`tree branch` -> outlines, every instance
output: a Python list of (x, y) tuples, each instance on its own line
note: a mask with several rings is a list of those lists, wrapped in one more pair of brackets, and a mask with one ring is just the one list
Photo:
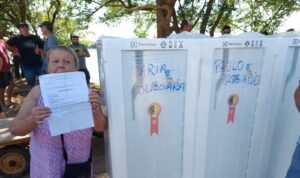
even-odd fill
[(227, 5), (227, 0), (224, 0), (222, 5), (218, 13), (218, 15), (210, 30), (210, 32), (209, 32), (211, 37), (215, 36), (214, 35), (214, 32), (216, 28), (219, 24), (226, 9)]
[(47, 11), (47, 19), (50, 19), (50, 12), (54, 5), (54, 3), (49, 3), (51, 4)]
[(51, 23), (54, 24), (57, 16), (61, 8), (61, 4), (60, 0), (56, 0), (55, 9), (55, 10), (52, 16)]
[(132, 7), (132, 3), (131, 0), (126, 1), (128, 2), (128, 5)]
[(128, 7), (122, 0), (118, 0), (122, 5), (124, 7)]
[(195, 26), (199, 21), (202, 16), (200, 15), (204, 12), (205, 6), (204, 4), (203, 6), (199, 12), (197, 16), (197, 18), (192, 27), (193, 29)]
[(205, 34), (206, 27), (211, 13), (213, 5), (215, 1), (216, 0), (209, 0), (205, 14), (204, 14), (202, 22), (200, 28), (200, 33)]
[(146, 10), (150, 11), (149, 10), (151, 11), (155, 9), (163, 9), (169, 11), (169, 6), (167, 5), (158, 5), (149, 4), (140, 6), (136, 7), (126, 9), (130, 12), (132, 12), (142, 10)]
[(173, 18), (173, 26), (171, 28), (172, 32), (173, 30), (177, 33), (181, 32), (180, 31), (180, 28), (178, 26), (178, 20), (176, 12), (174, 6), (172, 10), (173, 10), (173, 16), (172, 14)]
[(89, 20), (90, 20), (91, 17), (97, 12), (99, 12), (97, 11), (104, 7), (109, 5), (113, 0), (109, 0), (111, 1), (107, 1), (107, 2), (103, 4), (99, 4), (100, 6), (96, 8), (93, 12), (88, 15), (87, 15), (86, 19)]
[(262, 29), (264, 30), (270, 25), (277, 15), (278, 13), (279, 15), (280, 9), (281, 11), (283, 7), (284, 8), (286, 4), (286, 2), (283, 2), (276, 12), (274, 13), (272, 17), (270, 17), (268, 21)]

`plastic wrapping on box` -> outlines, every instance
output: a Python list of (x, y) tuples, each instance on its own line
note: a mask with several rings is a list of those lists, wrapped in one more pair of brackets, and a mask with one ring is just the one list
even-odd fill
[(201, 43), (191, 40), (171, 40), (161, 39), (157, 40), (137, 39), (117, 40), (119, 39), (104, 39), (102, 42), (102, 64), (104, 64), (105, 86), (104, 86), (109, 119), (109, 138), (111, 166), (111, 174), (113, 178), (153, 178), (151, 177), (162, 178), (169, 177), (176, 178), (191, 177), (186, 175), (185, 170), (191, 168), (193, 160), (192, 156), (193, 142), (193, 130), (196, 113), (196, 99), (193, 94), (197, 92), (197, 67), (199, 64), (201, 54), (199, 48)]
[(177, 34), (175, 33), (174, 33), (168, 36), (167, 38), (170, 39), (196, 39), (211, 38), (208, 36), (200, 33), (188, 32), (182, 32)]
[[(254, 37), (250, 34), (242, 37), (232, 37), (204, 40), (205, 46), (203, 46), (202, 64), (201, 68), (200, 93), (198, 109), (198, 114), (196, 139), (195, 158), (195, 167), (200, 168), (195, 170), (194, 177), (213, 178), (227, 177), (230, 178), (239, 178), (244, 177), (253, 178), (249, 176), (254, 171), (259, 171), (265, 167), (253, 169), (252, 163), (256, 156), (265, 152), (262, 148), (257, 148), (265, 138), (263, 138), (258, 142), (256, 136), (265, 133), (261, 130), (256, 128), (258, 121), (264, 129), (267, 125), (267, 118), (270, 117), (270, 111), (266, 110), (268, 106), (268, 99), (272, 93), (268, 93), (272, 86), (272, 80), (274, 77), (275, 68), (268, 64), (275, 64), (276, 55), (272, 53), (271, 45), (273, 44), (272, 39)], [(265, 112), (260, 112), (260, 109), (265, 109)]]
[(295, 108), (292, 96), (300, 78), (299, 67), (299, 53), (300, 39), (296, 36), (283, 37), (262, 35), (258, 33), (246, 33), (238, 36), (227, 35), (221, 38), (208, 38), (204, 37), (187, 39), (177, 38), (173, 39), (104, 39), (98, 43), (102, 45), (98, 50), (101, 55), (102, 75), (104, 95), (109, 121), (109, 129), (106, 135), (108, 144), (107, 153), (109, 172), (112, 178), (262, 178), (275, 178), (284, 177), (291, 160), (291, 156), (300, 133), (298, 113)]
[(293, 153), (295, 149), (298, 139), (300, 135), (300, 120), (299, 113), (295, 106), (294, 97), (294, 93), (299, 84), (300, 78), (300, 36), (296, 33), (290, 32), (283, 36), (285, 37), (278, 38), (279, 42), (277, 49), (280, 52), (278, 56), (280, 63), (280, 69), (277, 75), (278, 82), (281, 83), (281, 87), (279, 89), (279, 93), (280, 99), (278, 108), (274, 108), (274, 112), (276, 112), (276, 126), (274, 129), (272, 144), (268, 170), (270, 170), (268, 176), (268, 177), (277, 178), (285, 177), (288, 169), (291, 163)]

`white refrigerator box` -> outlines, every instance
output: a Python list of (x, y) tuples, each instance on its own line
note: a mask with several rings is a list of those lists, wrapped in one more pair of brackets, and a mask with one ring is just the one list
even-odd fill
[(200, 72), (198, 104), (198, 114), (196, 126), (195, 147), (195, 160), (192, 178), (259, 178), (261, 173), (260, 170), (268, 167), (262, 163), (266, 160), (262, 160), (268, 146), (264, 142), (271, 139), (272, 135), (266, 134), (264, 128), (273, 121), (269, 121), (270, 109), (270, 98), (274, 97), (271, 92), (274, 84), (274, 74), (277, 64), (272, 45), (274, 40), (262, 36), (256, 37), (233, 37), (203, 40), (201, 66)]
[(276, 50), (279, 54), (280, 69), (277, 75), (277, 82), (281, 84), (278, 95), (280, 96), (279, 106), (274, 106), (273, 110), (276, 114), (276, 126), (274, 130), (273, 141), (271, 151), (269, 166), (268, 171), (268, 177), (273, 178), (280, 178), (285, 177), (286, 174), (291, 162), (293, 153), (295, 149), (298, 139), (300, 135), (300, 117), (298, 112), (295, 106), (294, 97), (294, 93), (296, 89), (299, 84), (300, 76), (300, 57), (299, 53), (300, 45), (300, 36), (289, 37), (277, 37), (278, 41)]
[(194, 132), (197, 104), (197, 99), (196, 95), (198, 90), (199, 73), (199, 69), (201, 54), (201, 40), (163, 39), (103, 39), (102, 44), (102, 61), (104, 65), (105, 85), (105, 92), (108, 111), (109, 125), (111, 168), (113, 178), (192, 178), (194, 151)]

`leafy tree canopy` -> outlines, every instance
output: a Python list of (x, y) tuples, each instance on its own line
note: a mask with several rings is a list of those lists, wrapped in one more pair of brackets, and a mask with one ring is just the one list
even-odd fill
[(2, 18), (0, 25), (1, 29), (6, 35), (8, 31), (12, 31), (18, 34), (18, 25), (22, 22), (28, 23), (33, 33), (38, 34), (39, 28), (39, 24), (43, 21), (51, 21), (54, 25), (54, 31), (59, 40), (63, 44), (70, 44), (70, 33), (75, 32), (81, 32), (80, 35), (85, 36), (86, 34), (85, 29), (87, 29), (89, 23), (93, 18), (87, 16), (91, 14), (91, 9), (90, 4), (84, 1), (78, 0), (15, 0), (1, 0), (0, 5), (1, 10), (0, 15)]
[(179, 24), (184, 19), (188, 19), (192, 24), (194, 29), (202, 33), (208, 33), (211, 37), (225, 25), (230, 25), (232, 28), (247, 32), (254, 32), (267, 31), (271, 33), (275, 32), (289, 14), (300, 9), (300, 0), (46, 0), (0, 0), (0, 7), (1, 9), (0, 14), (1, 18), (0, 25), (0, 29), (5, 32), (12, 31), (17, 32), (17, 27), (19, 23), (25, 21), (30, 24), (31, 28), (34, 33), (38, 33), (38, 24), (46, 20), (52, 22), (55, 27), (55, 33), (63, 44), (69, 44), (69, 34), (73, 32), (78, 32), (83, 36), (87, 35), (87, 28), (89, 23), (94, 19), (98, 19), (98, 22), (113, 25), (117, 25), (124, 20), (131, 19), (135, 25), (135, 33), (140, 37), (147, 37), (149, 28), (155, 24), (157, 28), (157, 37), (165, 37), (173, 32), (180, 33)]
[[(150, 26), (156, 23), (158, 30), (158, 36), (163, 37), (169, 35), (172, 31), (179, 32), (179, 24), (184, 19), (189, 19), (195, 29), (202, 33), (209, 33), (210, 36), (214, 36), (215, 30), (219, 31), (225, 25), (229, 25), (236, 29), (246, 32), (254, 32), (267, 31), (271, 33), (275, 32), (285, 19), (286, 17), (300, 8), (300, 0), (134, 0), (97, 0), (93, 1), (89, 0), (88, 2), (95, 5), (95, 11), (102, 9), (105, 13), (99, 18), (100, 22), (104, 22), (110, 24), (116, 24), (128, 17), (133, 17), (136, 27), (135, 33), (141, 37), (145, 36)], [(164, 30), (164, 28), (168, 30), (160, 36), (160, 30)], [(163, 15), (158, 14), (161, 10)], [(163, 21), (163, 25), (158, 23)], [(160, 20), (164, 18), (166, 18), (166, 20)]]

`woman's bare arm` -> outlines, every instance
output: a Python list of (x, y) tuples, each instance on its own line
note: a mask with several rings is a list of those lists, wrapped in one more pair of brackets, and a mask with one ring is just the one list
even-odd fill
[(26, 97), (17, 115), (13, 121), (11, 123), (9, 128), (11, 133), (14, 135), (18, 135), (23, 136), (31, 132), (37, 125), (38, 124), (44, 121), (44, 118), (49, 116), (50, 114), (50, 110), (46, 107), (38, 107), (37, 104), (40, 93), (40, 89), (39, 86), (35, 86)]
[(300, 113), (300, 84), (299, 84), (294, 94), (294, 98), (296, 107)]

